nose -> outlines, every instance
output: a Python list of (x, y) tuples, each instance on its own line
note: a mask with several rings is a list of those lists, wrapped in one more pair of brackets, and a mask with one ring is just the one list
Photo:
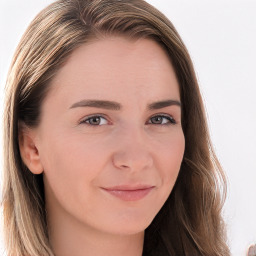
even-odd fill
[(153, 165), (153, 159), (151, 150), (150, 142), (150, 138), (147, 138), (146, 134), (140, 131), (130, 131), (126, 130), (125, 134), (122, 134), (118, 139), (117, 148), (113, 155), (113, 163), (116, 168), (123, 170), (128, 170), (134, 172), (143, 170), (151, 168)]

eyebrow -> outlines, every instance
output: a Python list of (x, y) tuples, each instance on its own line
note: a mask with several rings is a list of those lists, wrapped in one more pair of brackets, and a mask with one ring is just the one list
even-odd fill
[[(80, 101), (75, 103), (69, 108), (71, 109), (79, 107), (91, 107), (104, 109), (113, 110), (120, 110), (122, 109), (122, 105), (120, 103), (112, 101), (104, 100), (82, 100)], [(155, 110), (170, 106), (174, 106), (173, 105), (181, 107), (181, 102), (177, 100), (164, 100), (162, 101), (154, 102), (148, 105), (147, 108), (150, 110)]]

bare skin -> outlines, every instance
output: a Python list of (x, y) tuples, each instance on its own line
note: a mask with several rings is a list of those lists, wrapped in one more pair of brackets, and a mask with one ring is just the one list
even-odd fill
[(179, 87), (172, 65), (165, 51), (156, 43), (147, 39), (133, 41), (118, 37), (110, 37), (84, 45), (75, 50), (66, 63), (58, 72), (51, 83), (52, 87), (43, 104), (41, 122), (36, 129), (25, 131), (20, 147), (23, 159), (32, 173), (43, 173), (51, 244), (56, 256), (121, 256), (142, 256), (144, 231), (150, 224), (170, 194), (177, 178), (184, 152), (185, 142), (181, 124), (181, 113)]

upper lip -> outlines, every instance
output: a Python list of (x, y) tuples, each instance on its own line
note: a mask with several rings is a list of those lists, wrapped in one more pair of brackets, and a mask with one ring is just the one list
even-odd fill
[(147, 189), (155, 187), (156, 186), (150, 185), (116, 185), (118, 186), (107, 187), (103, 187), (101, 188), (109, 191), (131, 191)]

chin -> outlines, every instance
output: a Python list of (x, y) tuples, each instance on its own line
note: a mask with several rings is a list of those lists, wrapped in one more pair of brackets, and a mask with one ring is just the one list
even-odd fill
[(150, 225), (153, 220), (155, 216), (149, 216), (143, 215), (139, 216), (126, 214), (126, 216), (119, 216), (119, 218), (114, 220), (112, 223), (111, 227), (112, 233), (114, 233), (120, 235), (130, 235), (139, 233), (144, 232), (146, 228)]
[(150, 224), (146, 225), (143, 226), (139, 224), (135, 225), (135, 224), (130, 225), (126, 225), (118, 226), (120, 227), (114, 229), (111, 233), (113, 234), (120, 235), (133, 235), (138, 234), (144, 232), (146, 228), (151, 224), (149, 223)]

